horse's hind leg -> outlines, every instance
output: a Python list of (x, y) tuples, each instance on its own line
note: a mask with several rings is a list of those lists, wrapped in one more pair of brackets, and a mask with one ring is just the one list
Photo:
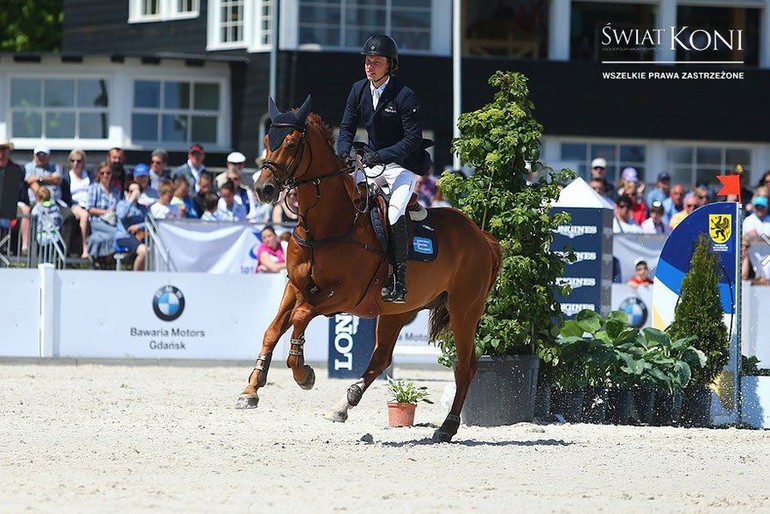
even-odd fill
[(334, 405), (332, 409), (324, 415), (325, 418), (336, 422), (345, 422), (348, 416), (348, 410), (359, 403), (364, 393), (379, 375), (390, 366), (394, 347), (399, 334), (404, 325), (414, 316), (415, 311), (406, 313), (384, 316), (380, 316), (377, 323), (375, 347), (368, 367), (362, 376), (353, 384), (349, 387), (344, 398)]
[(449, 442), (456, 433), (460, 424), (460, 415), (469, 387), (478, 367), (475, 349), (474, 340), (478, 322), (483, 312), (484, 300), (472, 306), (458, 305), (462, 300), (454, 299), (450, 296), (447, 307), (449, 311), (451, 329), (454, 335), (457, 353), (457, 360), (455, 372), (456, 393), (450, 411), (442, 425), (434, 432), (433, 440), (439, 442)]
[(289, 327), (297, 297), (297, 292), (293, 285), (287, 284), (278, 312), (276, 316), (264, 334), (262, 347), (254, 368), (249, 376), (248, 384), (241, 394), (236, 404), (236, 408), (244, 409), (257, 407), (259, 400), (257, 389), (264, 386), (267, 381), (267, 376), (272, 357), (273, 350), (281, 336)]

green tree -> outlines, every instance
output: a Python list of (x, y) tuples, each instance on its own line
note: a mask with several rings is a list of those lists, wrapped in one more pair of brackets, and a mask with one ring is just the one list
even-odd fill
[(61, 48), (63, 16), (62, 0), (3, 0), (3, 5), (0, 9), (0, 51), (23, 52), (36, 52), (57, 51)]
[[(477, 111), (462, 114), (459, 121), (460, 137), (453, 141), (453, 150), (465, 165), (475, 168), (474, 174), (466, 179), (446, 171), (440, 181), (440, 186), (447, 197), (482, 228), (490, 232), (500, 241), (504, 254), (500, 275), (490, 294), (476, 334), (476, 355), (507, 355), (521, 353), (533, 353), (545, 346), (552, 346), (559, 333), (561, 310), (554, 296), (557, 278), (563, 274), (564, 262), (550, 248), (556, 228), (570, 219), (566, 212), (551, 216), (550, 205), (560, 194), (559, 186), (573, 177), (571, 170), (551, 171), (528, 186), (526, 163), (537, 166), (542, 128), (533, 117), (533, 104), (528, 98), (527, 79), (523, 74), (497, 71), (489, 80), (491, 86), (498, 88), (493, 101)], [(441, 344), (443, 352), (442, 363), (449, 364), (455, 352), (451, 334)]]
[(691, 387), (703, 387), (713, 382), (722, 371), (729, 358), (729, 340), (726, 326), (723, 321), (723, 312), (719, 290), (719, 258), (710, 249), (709, 237), (701, 233), (692, 257), (690, 270), (683, 280), (681, 298), (676, 308), (674, 321), (667, 329), (673, 339), (694, 336), (698, 339), (692, 345), (706, 355), (706, 365), (701, 369), (693, 368)]

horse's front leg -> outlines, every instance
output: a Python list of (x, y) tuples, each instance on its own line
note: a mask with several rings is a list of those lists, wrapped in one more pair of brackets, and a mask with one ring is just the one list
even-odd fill
[(262, 347), (254, 368), (249, 376), (248, 383), (236, 403), (236, 408), (244, 409), (257, 407), (259, 400), (257, 389), (265, 385), (273, 351), (280, 337), (287, 331), (292, 320), (292, 314), (297, 301), (297, 290), (290, 282), (286, 287), (277, 315), (264, 334)]
[(310, 322), (316, 315), (316, 311), (313, 305), (307, 302), (298, 304), (292, 313), (291, 320), (293, 330), (289, 353), (287, 360), (287, 366), (291, 368), (294, 380), (302, 389), (309, 390), (314, 386), (315, 380), (315, 372), (311, 366), (305, 364), (303, 348), (305, 341), (304, 335), (306, 328)]
[(368, 367), (362, 376), (347, 389), (345, 396), (323, 416), (327, 419), (337, 422), (345, 422), (348, 416), (348, 410), (358, 405), (364, 393), (379, 375), (391, 365), (393, 350), (400, 332), (404, 325), (415, 315), (415, 311), (394, 315), (381, 315), (377, 321), (375, 346)]

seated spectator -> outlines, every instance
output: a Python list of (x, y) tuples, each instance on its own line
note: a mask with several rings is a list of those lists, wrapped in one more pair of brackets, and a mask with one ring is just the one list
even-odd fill
[(189, 195), (189, 185), (186, 179), (178, 176), (173, 180), (174, 194), (171, 203), (178, 206), (178, 207), (183, 218), (194, 218), (196, 219), (200, 217), (197, 211), (194, 203), (192, 199)]
[(217, 212), (219, 197), (214, 193), (210, 192), (206, 193), (203, 206), (204, 212), (201, 218), (202, 221), (218, 221)]
[[(3, 176), (7, 186), (10, 190), (14, 187), (18, 189), (17, 205), (17, 211), (24, 207), (23, 213), (28, 215), (30, 214), (29, 201), (27, 193), (28, 186), (24, 180), (24, 172), (21, 167), (12, 161), (11, 157), (13, 150), (13, 143), (7, 139), (0, 139), (0, 176)], [(11, 219), (0, 219), (0, 228), (5, 229), (10, 229), (11, 225)], [(29, 225), (29, 221), (27, 218), (27, 230)], [(29, 234), (27, 233), (27, 239)]]
[(237, 163), (232, 163), (229, 159), (234, 159), (239, 160), (242, 154), (234, 152), (239, 155), (234, 157), (232, 153), (228, 158), (228, 169), (225, 174), (225, 178), (233, 183), (235, 187), (235, 194), (234, 198), (235, 202), (244, 206), (247, 214), (246, 218), (250, 220), (258, 221), (259, 215), (264, 214), (259, 212), (256, 198), (253, 192), (242, 185), (242, 174), (243, 162)]
[(286, 264), (283, 249), (277, 236), (275, 231), (272, 226), (268, 225), (262, 230), (261, 235), (262, 243), (257, 250), (257, 257), (258, 261), (257, 268), (257, 272), (278, 272), (286, 268)]
[(592, 178), (589, 183), (594, 190), (596, 192), (610, 203), (613, 203), (613, 201), (607, 193), (605, 186), (606, 182), (602, 179), (596, 178)]
[(169, 181), (165, 181), (160, 184), (158, 201), (153, 204), (150, 208), (150, 212), (153, 219), (178, 219), (182, 217), (182, 215), (178, 205), (173, 204), (172, 201), (174, 194), (174, 185)]
[(591, 179), (598, 179), (603, 181), (605, 193), (608, 196), (614, 201), (614, 196), (616, 192), (614, 184), (606, 178), (607, 167), (607, 163), (606, 159), (599, 157), (592, 159), (591, 168)]
[(750, 258), (750, 247), (752, 242), (752, 238), (748, 236), (744, 236), (742, 239), (742, 251), (741, 274), (742, 281), (751, 281), (751, 285), (768, 285), (769, 282), (763, 271), (763, 276), (759, 277), (758, 278)]
[(768, 197), (755, 195), (752, 200), (753, 210), (752, 214), (746, 217), (743, 222), (742, 229), (743, 236), (754, 237), (758, 237), (762, 235), (766, 235), (770, 236), (770, 215), (768, 215)]
[(664, 209), (661, 201), (655, 200), (650, 207), (650, 215), (641, 225), (642, 233), (649, 234), (666, 234), (670, 231), (667, 225), (663, 221)]
[(51, 194), (49, 189), (42, 187), (35, 192), (36, 202), (32, 209), (31, 214), (36, 217), (37, 221), (36, 225), (37, 229), (37, 242), (41, 245), (50, 245), (55, 243), (62, 223), (62, 218), (58, 207), (51, 199)]
[(93, 182), (92, 178), (85, 168), (86, 159), (86, 155), (84, 151), (79, 149), (73, 149), (70, 153), (68, 158), (70, 169), (62, 178), (61, 184), (64, 202), (70, 204), (70, 208), (79, 225), (81, 237), (81, 258), (88, 259), (88, 235), (89, 227), (88, 223), (89, 215), (87, 210), (88, 204), (88, 190)]
[(642, 199), (645, 187), (644, 183), (640, 182), (636, 168), (630, 167), (625, 167), (622, 172), (620, 183), (620, 187), (618, 190), (618, 196), (628, 193), (625, 192), (626, 183), (632, 181), (637, 183), (637, 192)]
[(680, 184), (676, 184), (671, 189), (670, 197), (663, 201), (664, 210), (665, 210), (663, 221), (668, 225), (670, 225), (671, 218), (676, 214), (684, 210), (684, 202), (685, 190), (684, 186)]
[(626, 283), (633, 288), (644, 287), (650, 287), (653, 283), (653, 279), (649, 277), (649, 270), (647, 262), (642, 259), (636, 260), (635, 269), (635, 275)]
[(702, 185), (695, 188), (693, 192), (697, 200), (698, 207), (701, 207), (710, 203), (710, 195), (709, 188)]
[(153, 151), (151, 155), (150, 174), (150, 185), (157, 191), (162, 180), (170, 179), (170, 170), (167, 169), (168, 161), (168, 154), (166, 150), (161, 148), (158, 148)]
[(206, 197), (209, 192), (213, 192), (212, 185), (214, 179), (208, 171), (203, 171), (200, 176), (198, 183), (198, 191), (192, 198), (196, 213), (202, 217), (203, 213), (206, 211), (205, 202)]
[(641, 233), (642, 231), (641, 227), (635, 222), (632, 216), (632, 211), (634, 200), (626, 195), (621, 195), (618, 199), (615, 210), (615, 214), (613, 220), (613, 233)]
[(141, 204), (148, 208), (159, 199), (159, 193), (157, 189), (151, 186), (150, 168), (146, 164), (140, 163), (135, 166), (133, 170), (134, 182), (140, 189), (140, 195), (137, 201)]
[(118, 201), (122, 198), (122, 194), (112, 183), (112, 167), (107, 161), (101, 161), (97, 167), (97, 182), (90, 186), (88, 192), (88, 203), (89, 221), (91, 228), (91, 234), (88, 244), (88, 253), (91, 258), (104, 257), (114, 254), (115, 239), (116, 209)]
[[(133, 266), (133, 271), (142, 271), (145, 267), (146, 246), (145, 241), (145, 217), (149, 208), (140, 202), (142, 191), (138, 183), (134, 182), (128, 186), (128, 197), (118, 203), (116, 210), (117, 220), (115, 230), (116, 246), (127, 248), (129, 252), (135, 255)], [(136, 179), (136, 170), (134, 175)], [(148, 181), (149, 177), (145, 175)]]
[(653, 202), (658, 201), (662, 204), (668, 197), (671, 189), (671, 178), (667, 171), (661, 171), (657, 177), (656, 186), (647, 196), (647, 205), (651, 206)]
[(672, 216), (669, 225), (672, 230), (679, 224), (691, 213), (698, 208), (700, 200), (696, 197), (695, 193), (691, 192), (685, 196), (683, 206), (684, 204), (684, 209), (682, 211), (678, 212)]
[(624, 183), (623, 193), (634, 201), (631, 215), (635, 222), (639, 225), (647, 218), (647, 207), (642, 198), (642, 196), (638, 190), (638, 182), (634, 180), (628, 179)]
[(235, 201), (236, 187), (234, 183), (228, 180), (221, 186), (220, 191), (221, 197), (218, 203), (217, 216), (220, 221), (227, 221), (234, 222), (246, 220), (246, 210), (244, 206)]
[(281, 198), (278, 203), (274, 206), (272, 214), (272, 222), (275, 224), (292, 224), (297, 222), (298, 218), (298, 198), (296, 189), (291, 189), (285, 196), (285, 198)]

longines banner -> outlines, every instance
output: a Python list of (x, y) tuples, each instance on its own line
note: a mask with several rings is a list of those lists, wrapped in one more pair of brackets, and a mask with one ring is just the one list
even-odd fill
[(93, 271), (68, 271), (57, 274), (60, 284), (59, 295), (55, 305), (59, 324), (53, 350), (54, 356), (67, 357), (240, 359), (251, 359), (257, 357), (265, 329), (276, 314), (285, 284), (276, 274), (259, 274), (247, 276), (229, 275), (214, 276), (188, 273), (150, 273), (100, 272), (97, 281)]

